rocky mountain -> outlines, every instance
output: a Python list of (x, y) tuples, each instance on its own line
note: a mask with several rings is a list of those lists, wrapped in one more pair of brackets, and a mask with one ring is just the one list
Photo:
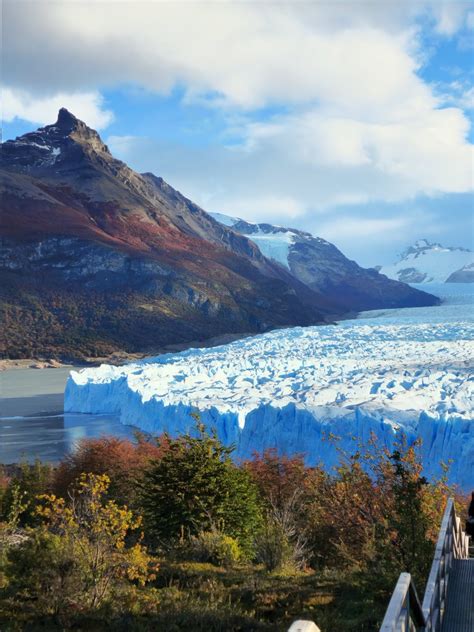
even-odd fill
[(265, 258), (251, 241), (223, 226), (161, 179), (151, 174), (139, 174), (112, 156), (98, 134), (63, 108), (55, 123), (1, 145), (1, 195), (0, 231), (2, 242), (0, 265), (2, 331), (1, 354), (14, 357), (44, 354), (101, 355), (117, 349), (136, 351), (230, 333), (263, 331), (271, 327), (320, 323), (338, 311), (334, 305), (294, 280), (289, 273)]
[(372, 268), (366, 269), (349, 259), (332, 244), (325, 240), (300, 230), (272, 225), (266, 223), (256, 224), (237, 218), (213, 212), (214, 218), (239, 233), (248, 237), (257, 245), (265, 256), (272, 259), (290, 272), (293, 276), (313, 290), (321, 293), (344, 310), (364, 310), (404, 306), (425, 305), (426, 296), (420, 296), (412, 287), (389, 279)]
[(425, 239), (417, 240), (414, 245), (407, 248), (400, 256), (398, 261), (393, 265), (381, 267), (380, 271), (389, 277), (407, 283), (426, 283), (435, 282), (439, 283), (450, 282), (474, 282), (474, 252), (460, 247), (445, 247), (438, 243), (432, 243)]
[(474, 262), (464, 266), (460, 269), (450, 274), (450, 276), (446, 280), (447, 283), (474, 283)]
[[(148, 351), (169, 344), (200, 340), (226, 333), (258, 332), (281, 326), (308, 325), (325, 321), (345, 311), (341, 304), (297, 279), (290, 270), (265, 257), (253, 241), (220, 223), (157, 176), (149, 173), (139, 174), (112, 156), (98, 134), (63, 108), (56, 123), (2, 144), (0, 233), (2, 241), (0, 261), (1, 354), (8, 357), (27, 357), (35, 355), (98, 356), (115, 350)], [(428, 304), (436, 300), (428, 294), (412, 292), (413, 304)]]

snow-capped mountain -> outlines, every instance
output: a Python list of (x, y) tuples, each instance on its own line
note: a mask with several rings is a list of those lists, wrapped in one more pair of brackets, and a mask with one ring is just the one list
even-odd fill
[(415, 298), (411, 293), (413, 288), (403, 284), (396, 284), (373, 269), (364, 269), (355, 262), (349, 259), (331, 243), (321, 238), (297, 229), (278, 226), (266, 223), (252, 223), (239, 218), (212, 212), (213, 217), (222, 224), (231, 228), (238, 233), (246, 236), (254, 242), (265, 256), (277, 262), (301, 282), (314, 291), (320, 293), (343, 308), (354, 310), (363, 310), (401, 306), (409, 306)]
[(421, 239), (405, 250), (395, 264), (381, 267), (380, 272), (390, 278), (409, 283), (415, 283), (474, 282), (474, 252), (460, 247), (445, 247), (438, 243), (431, 243), (425, 239)]
[(448, 283), (474, 283), (474, 262), (464, 266), (460, 269), (451, 274), (446, 281)]

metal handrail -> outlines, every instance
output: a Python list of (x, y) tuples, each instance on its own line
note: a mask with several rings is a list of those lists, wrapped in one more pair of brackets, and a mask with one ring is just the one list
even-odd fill
[(469, 538), (463, 531), (460, 519), (456, 516), (453, 498), (449, 498), (443, 518), (432, 564), (425, 591), (422, 607), (426, 623), (425, 628), (426, 632), (439, 632), (446, 607), (446, 602), (449, 579), (453, 559), (463, 559), (468, 557)]
[(402, 573), (394, 590), (381, 627), (379, 632), (412, 632), (419, 629), (425, 632), (440, 632), (441, 625), (445, 610), (449, 577), (453, 559), (466, 559), (469, 555), (469, 538), (463, 530), (460, 518), (456, 516), (454, 503), (453, 499), (449, 499), (443, 517), (432, 565), (426, 587), (422, 606), (420, 605), (413, 582), (409, 573)]
[(381, 627), (379, 632), (393, 632), (404, 631), (409, 632), (424, 628), (425, 624), (425, 620), (420, 601), (415, 586), (409, 573), (401, 573), (390, 601)]

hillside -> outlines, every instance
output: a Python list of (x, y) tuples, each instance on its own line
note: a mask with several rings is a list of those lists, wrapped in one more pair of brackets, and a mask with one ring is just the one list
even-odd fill
[(224, 333), (256, 332), (279, 326), (318, 324), (337, 312), (336, 307), (298, 282), (264, 257), (252, 242), (221, 225), (165, 182), (151, 174), (138, 174), (113, 157), (97, 133), (63, 108), (56, 123), (3, 144), (1, 160), (2, 209), (0, 227), (3, 248), (0, 261), (2, 328), (1, 355), (8, 357), (22, 357), (40, 354), (99, 355), (118, 349), (134, 351), (205, 338)]
[(379, 273), (374, 269), (365, 269), (346, 257), (336, 246), (321, 238), (300, 230), (263, 223), (258, 224), (214, 212), (213, 217), (240, 234), (246, 236), (256, 244), (264, 255), (278, 263), (300, 281), (314, 291), (321, 293), (344, 310), (365, 310), (381, 308), (433, 305), (433, 298), (418, 292), (404, 283), (396, 282)]

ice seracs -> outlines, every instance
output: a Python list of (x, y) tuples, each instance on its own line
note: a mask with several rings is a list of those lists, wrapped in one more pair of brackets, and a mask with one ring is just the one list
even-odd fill
[(411, 443), (420, 436), (426, 472), (431, 478), (442, 474), (441, 462), (452, 460), (450, 479), (467, 488), (474, 485), (474, 456), (473, 379), (470, 368), (474, 350), (474, 326), (469, 317), (470, 305), (466, 303), (444, 311), (438, 322), (426, 313), (445, 307), (403, 310), (392, 320), (384, 318), (381, 313), (339, 325), (281, 330), (210, 349), (194, 349), (120, 367), (106, 366), (71, 373), (65, 396), (65, 410), (70, 412), (117, 413), (123, 423), (135, 425), (154, 435), (166, 431), (176, 434), (191, 429), (194, 423), (190, 412), (199, 411), (205, 424), (216, 429), (223, 442), (237, 444), (237, 457), (250, 457), (253, 452), (275, 447), (287, 454), (305, 453), (308, 463), (334, 466), (339, 458), (339, 448), (351, 451), (374, 435), (382, 445), (392, 447), (403, 432)]

